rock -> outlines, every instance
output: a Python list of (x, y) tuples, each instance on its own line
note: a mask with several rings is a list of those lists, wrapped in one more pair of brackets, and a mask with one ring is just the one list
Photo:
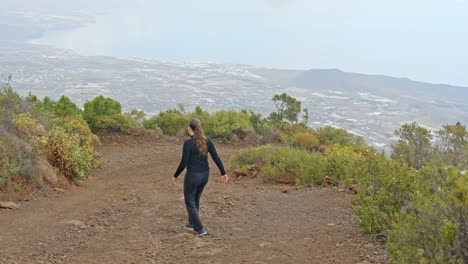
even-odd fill
[(54, 191), (58, 193), (63, 193), (66, 191), (64, 189), (58, 188), (53, 188)]
[(245, 177), (247, 176), (247, 172), (244, 171), (240, 169), (235, 169), (233, 173), (234, 177), (238, 178), (241, 177)]
[(264, 144), (268, 144), (283, 143), (285, 142), (282, 136), (280, 131), (277, 129), (269, 129), (265, 134), (261, 140), (261, 143)]
[(290, 175), (288, 176), (283, 176), (278, 179), (277, 182), (283, 184), (294, 185), (296, 181), (295, 177)]
[(232, 134), (229, 140), (231, 143), (239, 143), (241, 141), (240, 137), (236, 134)]
[(357, 185), (354, 184), (352, 185), (348, 188), (350, 192), (354, 195), (355, 195), (359, 192), (358, 191)]
[(374, 245), (372, 243), (368, 243), (364, 245), (364, 249), (365, 248), (369, 249), (374, 247)]
[(156, 139), (158, 139), (162, 138), (164, 134), (163, 133), (161, 129), (157, 128), (155, 129), (150, 129), (146, 130), (146, 135), (150, 136)]
[(258, 137), (254, 130), (249, 129), (245, 129), (244, 131), (243, 129), (239, 135), (240, 137), (243, 141), (251, 144), (257, 142), (258, 138)]
[(72, 225), (77, 227), (81, 229), (85, 229), (87, 228), (86, 224), (81, 221), (77, 220), (68, 220), (70, 221), (65, 221), (61, 223), (63, 224)]
[(200, 255), (209, 256), (213, 256), (215, 255), (223, 252), (223, 249), (221, 248), (210, 248), (206, 250), (201, 252)]
[(38, 161), (39, 173), (44, 176), (43, 177), (44, 181), (50, 185), (51, 186), (55, 186), (59, 184), (59, 176), (60, 172), (57, 169), (50, 165), (48, 161), (43, 159), (39, 159)]
[(193, 237), (193, 234), (191, 233), (180, 233), (175, 236), (177, 238), (188, 239)]
[(197, 239), (195, 243), (195, 245), (197, 248), (208, 247), (206, 246), (211, 246), (214, 244), (210, 242), (205, 242), (201, 239)]
[(263, 247), (271, 245), (271, 243), (267, 242), (263, 243), (261, 243), (260, 242), (259, 247), (263, 248)]
[(136, 136), (142, 136), (146, 134), (146, 130), (143, 128), (130, 128), (127, 130), (127, 134), (129, 135)]
[(19, 207), (16, 203), (10, 202), (0, 202), (0, 208), (9, 209), (19, 209)]

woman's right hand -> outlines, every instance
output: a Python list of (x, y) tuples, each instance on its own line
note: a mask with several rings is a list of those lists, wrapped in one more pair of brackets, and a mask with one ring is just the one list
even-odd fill
[(227, 183), (229, 179), (229, 178), (227, 174), (223, 175), (221, 177), (223, 183)]

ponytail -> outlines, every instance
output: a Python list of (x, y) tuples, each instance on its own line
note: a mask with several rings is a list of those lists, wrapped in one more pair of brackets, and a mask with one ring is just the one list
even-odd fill
[(194, 134), (193, 138), (199, 151), (201, 155), (206, 156), (208, 152), (207, 143), (202, 126), (201, 127), (201, 122), (199, 119), (195, 118), (190, 121), (189, 126), (192, 130)]

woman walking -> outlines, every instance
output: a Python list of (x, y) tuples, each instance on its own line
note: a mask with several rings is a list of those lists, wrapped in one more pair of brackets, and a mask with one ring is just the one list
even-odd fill
[(209, 175), (208, 154), (209, 152), (220, 171), (223, 183), (227, 183), (229, 178), (226, 173), (222, 162), (218, 155), (213, 142), (205, 138), (200, 119), (194, 118), (189, 123), (188, 132), (191, 137), (192, 138), (184, 142), (182, 158), (173, 178), (174, 184), (177, 180), (177, 178), (187, 166), (187, 170), (184, 181), (184, 197), (187, 210), (189, 223), (184, 227), (195, 231), (195, 236), (203, 236), (207, 234), (207, 232), (200, 219), (199, 212), (199, 206), (200, 198), (204, 188), (208, 181)]

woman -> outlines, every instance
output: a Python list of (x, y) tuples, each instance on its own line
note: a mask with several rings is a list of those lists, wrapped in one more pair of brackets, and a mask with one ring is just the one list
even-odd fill
[(209, 174), (208, 153), (210, 153), (213, 159), (220, 170), (223, 183), (227, 183), (229, 178), (226, 174), (223, 164), (217, 153), (214, 145), (210, 140), (206, 139), (199, 119), (195, 118), (189, 121), (188, 132), (191, 137), (192, 138), (184, 142), (182, 158), (173, 178), (174, 183), (176, 183), (177, 178), (187, 166), (187, 170), (184, 181), (184, 196), (189, 220), (189, 224), (185, 225), (186, 229), (194, 230), (196, 236), (203, 236), (208, 233), (202, 224), (199, 215), (199, 206), (200, 198), (204, 188), (208, 181)]

